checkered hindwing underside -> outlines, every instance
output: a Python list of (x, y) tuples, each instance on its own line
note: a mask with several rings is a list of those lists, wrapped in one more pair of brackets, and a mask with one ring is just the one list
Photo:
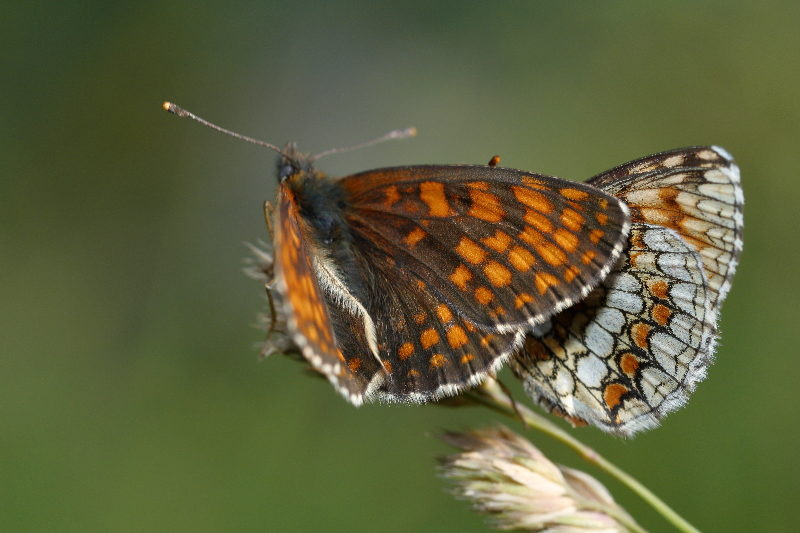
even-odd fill
[(419, 166), (377, 170), (351, 176), (338, 181), (346, 192), (344, 218), (356, 244), (355, 249), (369, 259), (368, 264), (384, 261), (389, 285), (402, 281), (410, 287), (423, 284), (434, 302), (447, 304), (454, 314), (481, 329), (507, 334), (534, 326), (586, 296), (612, 268), (623, 247), (629, 226), (626, 207), (615, 198), (591, 186), (515, 170), (476, 166)]
[(742, 248), (743, 198), (739, 170), (729, 153), (721, 148), (712, 146), (680, 149), (650, 156), (621, 166), (593, 178), (588, 182), (624, 200), (631, 211), (631, 220), (671, 228), (700, 253), (711, 296), (712, 309), (716, 312), (728, 293)]
[(715, 340), (715, 326), (710, 308), (713, 295), (707, 290), (703, 266), (698, 254), (671, 229), (634, 222), (631, 230), (629, 250), (612, 274), (587, 299), (557, 316), (525, 340), (525, 347), (511, 362), (514, 372), (522, 379), (529, 394), (547, 409), (578, 422), (586, 421), (608, 432), (627, 435), (655, 426), (665, 414), (683, 405), (699, 380), (704, 378)]

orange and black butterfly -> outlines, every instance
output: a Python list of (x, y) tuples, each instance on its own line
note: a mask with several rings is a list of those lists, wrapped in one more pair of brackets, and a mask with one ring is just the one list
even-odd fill
[[(354, 405), (369, 399), (421, 402), (451, 395), (482, 381), (499, 367), (521, 346), (526, 332), (579, 301), (596, 287), (615, 265), (628, 239), (629, 216), (625, 203), (596, 187), (538, 174), (493, 166), (429, 165), (378, 169), (340, 178), (329, 177), (312, 167), (317, 157), (302, 155), (291, 145), (283, 149), (257, 141), (279, 152), (277, 205), (274, 215), (274, 274), (280, 309), (285, 317), (289, 335), (306, 359)], [(164, 109), (210, 124), (171, 103)]]
[(424, 401), (450, 395), (481, 381), (520, 346), (524, 332), (585, 297), (609, 273), (620, 253), (628, 233), (628, 214), (622, 202), (593, 187), (521, 171), (487, 166), (414, 166), (372, 170), (335, 180), (312, 168), (311, 159), (285, 149), (279, 167), (279, 194), (275, 222), (275, 271), (277, 288), (294, 342), (313, 366), (322, 372), (355, 405), (372, 396), (395, 401)]

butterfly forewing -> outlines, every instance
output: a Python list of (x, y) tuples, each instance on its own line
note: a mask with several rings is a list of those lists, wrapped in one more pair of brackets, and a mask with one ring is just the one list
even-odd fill
[(342, 178), (340, 182), (346, 193), (345, 219), (353, 234), (361, 240), (359, 250), (393, 259), (397, 276), (408, 277), (411, 283), (423, 282), (437, 301), (448, 304), (457, 315), (477, 326), (499, 332), (512, 332), (536, 325), (555, 313), (581, 299), (605, 277), (620, 253), (628, 231), (626, 207), (617, 199), (590, 186), (516, 170), (476, 166), (419, 166), (377, 170)]
[[(289, 330), (295, 343), (314, 368), (324, 374), (345, 397), (353, 403), (360, 404), (371, 380), (362, 373), (354, 373), (337, 343), (334, 332), (334, 323), (338, 323), (343, 331), (350, 329), (358, 331), (353, 319), (347, 315), (324, 295), (315, 271), (314, 259), (310, 251), (303, 220), (299, 216), (294, 194), (288, 187), (280, 186), (279, 201), (275, 224), (275, 265), (276, 287), (280, 295)], [(337, 313), (336, 322), (331, 321), (332, 312)]]

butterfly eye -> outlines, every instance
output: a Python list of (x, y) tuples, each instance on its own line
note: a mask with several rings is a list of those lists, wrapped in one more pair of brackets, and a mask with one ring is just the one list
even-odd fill
[(286, 163), (279, 166), (279, 173), (278, 171), (279, 180), (282, 181), (289, 177), (291, 175), (296, 172), (295, 168), (291, 163)]

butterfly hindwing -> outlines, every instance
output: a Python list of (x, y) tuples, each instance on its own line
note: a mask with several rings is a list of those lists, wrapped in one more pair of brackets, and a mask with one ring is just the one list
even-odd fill
[(655, 426), (664, 414), (683, 405), (697, 382), (703, 379), (713, 348), (716, 330), (710, 316), (711, 293), (707, 289), (699, 255), (671, 229), (634, 222), (631, 231), (630, 248), (614, 272), (582, 302), (557, 316), (526, 339), (524, 350), (511, 362), (515, 373), (522, 378), (526, 389), (533, 398), (550, 410), (590, 423), (610, 432), (626, 435)]
[(654, 155), (621, 166), (593, 178), (588, 182), (622, 199), (630, 208), (632, 221), (653, 224), (671, 228), (700, 253), (712, 295), (712, 305), (719, 306), (726, 296), (742, 250), (743, 206), (744, 202), (739, 170), (731, 155), (722, 148), (711, 146), (680, 149)]
[(589, 422), (609, 432), (627, 435), (656, 425), (661, 418), (684, 403), (698, 382), (704, 378), (715, 347), (719, 309), (729, 287), (741, 247), (743, 197), (736, 165), (728, 153), (718, 147), (698, 147), (662, 153), (625, 164), (589, 181), (627, 202), (633, 223), (627, 249), (614, 272), (586, 300), (563, 312), (526, 339), (525, 348), (515, 356), (512, 366), (533, 398), (551, 410), (577, 421)]

